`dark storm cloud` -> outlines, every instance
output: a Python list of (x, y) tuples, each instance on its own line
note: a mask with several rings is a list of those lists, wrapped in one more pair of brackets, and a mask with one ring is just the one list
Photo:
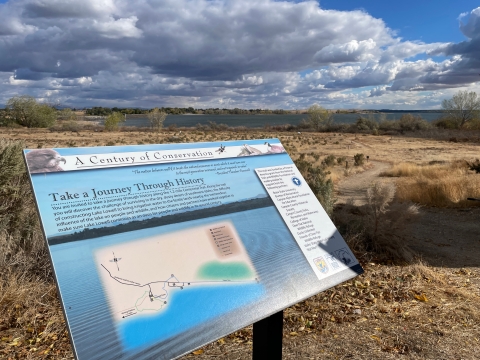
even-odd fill
[[(338, 102), (354, 105), (393, 95), (402, 98), (405, 91), (437, 90), (466, 85), (476, 81), (475, 72), (479, 74), (479, 9), (473, 10), (468, 19), (464, 17), (461, 29), (470, 40), (457, 44), (431, 44), (403, 41), (387, 28), (383, 21), (361, 11), (344, 12), (321, 9), (316, 1), (295, 2), (264, 0), (221, 1), (191, 0), (142, 0), (131, 2), (124, 0), (11, 0), (0, 7), (0, 104), (16, 93), (26, 93), (41, 97), (55, 97), (70, 104), (115, 103), (149, 106), (194, 104), (209, 106), (301, 107), (316, 102), (331, 104)], [(446, 60), (413, 60), (417, 54), (446, 55)], [(367, 86), (378, 88), (354, 94), (348, 92)]]

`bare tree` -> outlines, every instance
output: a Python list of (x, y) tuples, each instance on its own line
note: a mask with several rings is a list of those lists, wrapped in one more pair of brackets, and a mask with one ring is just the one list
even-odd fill
[(448, 118), (455, 123), (456, 127), (463, 127), (467, 123), (479, 118), (480, 114), (480, 97), (477, 96), (476, 92), (470, 92), (466, 91), (460, 91), (453, 95), (452, 99), (446, 99), (442, 101), (442, 106)]
[(163, 124), (166, 118), (167, 114), (163, 111), (157, 108), (153, 108), (147, 116), (153, 129), (158, 133), (163, 126)]
[(315, 105), (310, 106), (307, 111), (308, 115), (308, 123), (318, 132), (323, 126), (330, 125), (333, 119), (332, 115), (328, 110), (317, 104), (313, 104)]

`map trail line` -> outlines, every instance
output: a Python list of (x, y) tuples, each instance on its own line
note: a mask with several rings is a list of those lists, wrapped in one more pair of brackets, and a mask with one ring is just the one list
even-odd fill
[[(137, 287), (143, 287), (148, 286), (149, 290), (149, 297), (152, 302), (154, 298), (157, 299), (159, 298), (163, 300), (168, 297), (168, 292), (165, 288), (165, 286), (183, 289), (185, 285), (197, 284), (220, 283), (252, 283), (252, 280), (230, 280), (226, 279), (222, 280), (198, 281), (179, 281), (172, 273), (172, 276), (166, 280), (162, 280), (149, 282), (142, 285), (126, 279), (122, 279), (112, 275), (110, 271), (102, 264), (101, 265), (108, 273), (110, 277), (119, 283), (125, 285)], [(156, 284), (158, 283), (162, 283), (165, 285), (161, 288), (165, 293), (161, 295), (155, 295), (152, 293), (151, 284)], [(125, 283), (124, 281), (132, 282), (130, 283)], [(175, 282), (170, 280), (175, 279)], [(257, 278), (255, 282), (258, 282)]]

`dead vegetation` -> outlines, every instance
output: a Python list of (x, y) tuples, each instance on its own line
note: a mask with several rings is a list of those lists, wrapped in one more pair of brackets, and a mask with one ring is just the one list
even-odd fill
[(397, 197), (402, 201), (412, 201), (416, 203), (428, 206), (449, 207), (459, 207), (478, 206), (480, 203), (473, 202), (466, 199), (470, 197), (480, 197), (480, 176), (473, 171), (467, 161), (462, 160), (440, 163), (433, 163), (421, 165), (410, 163), (400, 163), (395, 165), (389, 170), (381, 175), (386, 176), (401, 177), (397, 184)]
[[(434, 267), (419, 260), (419, 254), (412, 250), (407, 239), (406, 224), (419, 220), (418, 209), (412, 202), (398, 202), (402, 195), (401, 184), (396, 193), (387, 185), (375, 184), (367, 193), (367, 205), (357, 206), (348, 203), (333, 210), (334, 221), (365, 269), (365, 274), (284, 310), (284, 359), (397, 359), (401, 355), (409, 359), (475, 359), (480, 349), (480, 279), (478, 268), (450, 268)], [(0, 315), (0, 359), (72, 359), (69, 339), (53, 280), (47, 254), (23, 168), (13, 168), (7, 172), (3, 162), (0, 174)], [(329, 154), (341, 160), (326, 166), (334, 181), (364, 169), (353, 166), (355, 154), (363, 153), (372, 159), (399, 162), (410, 154), (415, 164), (395, 166), (386, 176), (397, 176), (400, 183), (413, 184), (419, 179), (433, 179), (439, 181), (450, 175), (473, 180), (474, 173), (457, 163), (448, 162), (458, 158), (473, 159), (478, 148), (469, 143), (457, 143), (378, 136), (353, 137), (342, 134), (289, 134), (264, 131), (208, 132), (194, 131), (170, 131), (160, 134), (160, 141), (182, 142), (279, 137), (295, 160), (304, 152), (304, 159), (319, 167)], [(69, 131), (65, 129), (55, 133), (43, 130), (0, 129), (0, 157), (15, 156), (24, 144), (31, 148), (44, 147), (89, 146), (153, 143), (157, 141), (156, 135), (144, 131), (107, 134), (93, 131)], [(251, 359), (252, 329), (248, 327), (191, 353), (185, 358)], [(432, 161), (448, 161), (440, 164), (421, 165)], [(12, 145), (16, 150), (10, 153), (3, 150)]]

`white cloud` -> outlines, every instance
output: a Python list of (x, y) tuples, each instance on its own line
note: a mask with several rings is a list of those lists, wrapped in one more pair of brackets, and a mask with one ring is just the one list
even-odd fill
[[(48, 93), (76, 106), (93, 105), (153, 106), (202, 104), (208, 106), (295, 108), (307, 107), (315, 101), (330, 107), (353, 107), (438, 106), (443, 95), (451, 89), (476, 87), (480, 70), (480, 7), (461, 17), (460, 30), (470, 39), (457, 44), (403, 41), (381, 21), (362, 11), (338, 11), (322, 9), (316, 1), (293, 2), (266, 0), (141, 0), (133, 2), (124, 0), (11, 0), (5, 4), (0, 4), (0, 105), (15, 93), (26, 93), (41, 97)], [(431, 56), (442, 55), (442, 61)]]
[(347, 43), (334, 45), (334, 44), (327, 45), (314, 55), (314, 60), (320, 63), (341, 63), (354, 62), (367, 61), (372, 59), (380, 52), (377, 45), (373, 39), (372, 39), (358, 41), (356, 40), (352, 40)]

